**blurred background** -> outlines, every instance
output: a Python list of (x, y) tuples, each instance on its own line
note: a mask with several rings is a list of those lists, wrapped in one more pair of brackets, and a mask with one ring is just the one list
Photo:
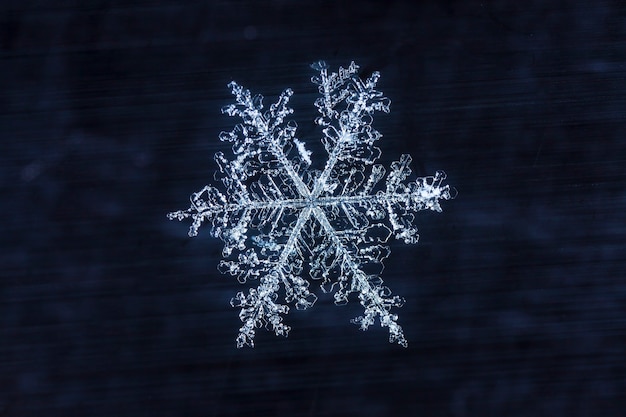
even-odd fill
[[(626, 4), (622, 1), (343, 1), (5, 0), (0, 2), (0, 243), (0, 416), (452, 416), (622, 416), (626, 403), (626, 217), (626, 89)], [(213, 181), (215, 151), (230, 152), (217, 136), (236, 122), (219, 111), (232, 100), (226, 84), (233, 79), (272, 102), (288, 86), (295, 91), (292, 101), (300, 133), (318, 164), (325, 160), (313, 102), (317, 96), (309, 64), (323, 58), (334, 70), (356, 60), (364, 77), (380, 70), (379, 88), (392, 100), (391, 114), (377, 114), (373, 125), (382, 133), (380, 162), (387, 166), (407, 152), (418, 176), (445, 170), (459, 197), (444, 204), (444, 213), (423, 213), (415, 219), (422, 238), (415, 247), (393, 241), (382, 279), (408, 302), (398, 313), (410, 346), (406, 349), (387, 343), (387, 331), (377, 326), (364, 333), (348, 321), (362, 312), (358, 303), (336, 308), (325, 294), (311, 310), (290, 312), (285, 321), (294, 328), (287, 339), (259, 330), (254, 350), (234, 348), (240, 322), (229, 298), (245, 287), (217, 271), (222, 245), (205, 231), (192, 240), (187, 235), (188, 224), (167, 221), (166, 212), (187, 208), (189, 195)]]

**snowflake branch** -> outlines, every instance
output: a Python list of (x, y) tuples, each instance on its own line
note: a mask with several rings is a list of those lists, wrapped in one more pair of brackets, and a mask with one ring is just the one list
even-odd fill
[[(350, 252), (337, 235), (335, 230), (329, 222), (324, 212), (320, 208), (313, 209), (313, 215), (322, 227), (326, 234), (333, 242), (337, 253), (343, 261), (343, 265), (346, 265), (352, 276), (352, 284), (349, 292), (359, 292), (359, 297), (361, 305), (365, 308), (365, 316), (354, 319), (353, 322), (359, 324), (362, 330), (366, 330), (373, 323), (376, 316), (380, 317), (381, 326), (389, 328), (390, 338), (390, 342), (396, 342), (402, 346), (407, 348), (408, 344), (404, 336), (401, 326), (397, 324), (397, 315), (389, 313), (389, 309), (393, 306), (399, 306), (402, 304), (400, 299), (396, 297), (391, 299), (383, 297), (382, 287), (372, 286), (367, 276), (359, 267), (359, 262), (355, 260)], [(347, 298), (348, 292), (344, 292), (340, 289), (335, 295), (335, 300)], [(339, 277), (345, 281), (346, 277)]]

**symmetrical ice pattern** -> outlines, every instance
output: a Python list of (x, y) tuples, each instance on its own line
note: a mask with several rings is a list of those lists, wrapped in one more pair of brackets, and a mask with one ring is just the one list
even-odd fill
[(442, 185), (445, 173), (409, 181), (411, 156), (407, 155), (392, 163), (388, 174), (382, 165), (375, 164), (381, 152), (374, 144), (382, 135), (372, 127), (373, 114), (378, 111), (389, 112), (390, 100), (374, 89), (380, 76), (377, 71), (363, 82), (354, 63), (329, 74), (326, 63), (321, 61), (311, 65), (319, 74), (312, 78), (321, 96), (314, 102), (320, 114), (315, 121), (322, 129), (322, 142), (328, 155), (323, 170), (310, 169), (311, 153), (296, 136), (296, 123), (285, 119), (294, 111), (288, 105), (293, 90), (287, 88), (267, 110), (263, 112), (262, 95), (254, 95), (235, 82), (229, 84), (236, 102), (223, 108), (222, 113), (242, 119), (232, 131), (220, 133), (220, 140), (232, 144), (233, 157), (229, 159), (220, 151), (215, 156), (223, 187), (207, 186), (192, 195), (190, 209), (168, 213), (168, 219), (192, 219), (189, 236), (196, 236), (201, 225), (208, 222), (211, 234), (224, 242), (223, 259), (219, 265), (220, 271), (236, 277), (239, 282), (258, 281), (258, 287), (237, 293), (230, 303), (241, 309), (239, 316), (243, 324), (236, 339), (237, 347), (254, 346), (255, 329), (262, 327), (273, 330), (276, 334), (286, 336), (291, 328), (282, 322), (292, 305), (301, 310), (311, 307), (317, 298), (310, 290), (306, 272), (314, 280), (319, 280), (322, 291), (334, 293), (335, 304), (346, 304), (351, 294), (357, 294), (365, 313), (351, 321), (365, 331), (378, 318), (381, 325), (389, 329), (390, 341), (406, 347), (407, 341), (392, 309), (403, 305), (404, 299), (393, 295), (379, 277), (383, 261), (390, 253), (387, 243), (391, 235), (407, 243), (417, 243), (418, 235), (413, 222), (415, 212), (426, 209), (441, 211), (440, 200), (452, 199), (449, 185)]

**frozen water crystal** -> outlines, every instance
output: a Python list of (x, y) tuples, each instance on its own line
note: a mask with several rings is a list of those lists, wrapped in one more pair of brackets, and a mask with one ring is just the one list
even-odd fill
[(352, 320), (364, 331), (378, 319), (381, 325), (389, 329), (390, 341), (406, 347), (407, 341), (392, 309), (401, 306), (405, 300), (391, 294), (378, 275), (364, 272), (374, 265), (380, 266), (390, 252), (387, 243), (391, 236), (408, 243), (417, 243), (417, 229), (413, 224), (414, 214), (422, 209), (441, 211), (440, 201), (452, 199), (450, 187), (441, 183), (446, 178), (443, 172), (409, 181), (411, 156), (407, 155), (392, 163), (388, 174), (382, 165), (375, 163), (381, 152), (374, 144), (382, 135), (372, 127), (373, 115), (377, 111), (389, 112), (390, 100), (375, 88), (380, 75), (377, 71), (364, 81), (358, 75), (358, 67), (353, 61), (349, 66), (330, 73), (325, 63), (321, 61), (311, 65), (319, 74), (312, 78), (321, 96), (314, 103), (320, 113), (315, 122), (322, 127), (322, 142), (328, 155), (324, 168), (319, 170), (310, 169), (312, 154), (296, 136), (296, 123), (285, 119), (294, 111), (287, 105), (293, 93), (290, 88), (283, 91), (276, 102), (263, 112), (263, 96), (252, 94), (234, 81), (229, 84), (236, 103), (223, 107), (222, 113), (242, 119), (232, 131), (219, 134), (221, 140), (232, 144), (233, 156), (229, 159), (220, 151), (214, 156), (220, 170), (222, 186), (209, 185), (192, 195), (190, 209), (168, 213), (168, 219), (192, 219), (189, 236), (196, 236), (202, 223), (207, 223), (211, 234), (224, 242), (223, 257), (219, 267), (221, 272), (235, 276), (241, 284), (255, 279), (259, 286), (236, 294), (230, 304), (241, 309), (239, 316), (243, 324), (236, 339), (238, 347), (254, 345), (255, 329), (265, 327), (285, 337), (291, 328), (282, 322), (291, 305), (305, 310), (315, 303), (316, 297), (309, 289), (309, 280), (303, 276), (306, 271), (312, 280), (319, 280), (322, 291), (334, 293), (335, 304), (347, 304), (350, 293), (357, 293), (365, 314)]

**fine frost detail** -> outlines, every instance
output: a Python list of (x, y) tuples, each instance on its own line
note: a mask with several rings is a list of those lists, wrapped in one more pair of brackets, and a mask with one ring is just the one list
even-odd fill
[(328, 154), (324, 169), (310, 169), (312, 153), (296, 138), (296, 122), (284, 120), (294, 111), (287, 106), (293, 91), (287, 88), (267, 110), (263, 112), (262, 95), (254, 95), (235, 82), (228, 84), (236, 102), (222, 108), (222, 113), (242, 119), (232, 131), (220, 133), (220, 140), (231, 143), (234, 156), (229, 159), (221, 152), (215, 154), (223, 187), (206, 186), (191, 196), (191, 208), (167, 214), (170, 220), (192, 218), (189, 236), (196, 236), (201, 225), (206, 222), (210, 227), (210, 233), (224, 242), (220, 272), (234, 276), (241, 283), (256, 279), (258, 286), (236, 294), (230, 304), (241, 309), (239, 316), (243, 324), (236, 339), (237, 347), (254, 346), (255, 330), (263, 326), (279, 335), (287, 336), (290, 329), (282, 320), (292, 305), (301, 310), (311, 307), (317, 298), (309, 289), (309, 281), (303, 277), (307, 271), (311, 279), (320, 281), (322, 292), (333, 292), (335, 304), (345, 304), (353, 293), (357, 295), (365, 313), (351, 321), (365, 331), (378, 317), (381, 326), (389, 328), (389, 340), (406, 347), (407, 342), (392, 308), (402, 306), (405, 300), (392, 294), (379, 277), (383, 261), (390, 253), (387, 243), (391, 236), (407, 243), (416, 243), (419, 237), (413, 222), (415, 212), (427, 209), (441, 212), (440, 201), (452, 199), (449, 185), (441, 185), (446, 176), (443, 172), (409, 181), (411, 156), (405, 155), (391, 164), (389, 174), (381, 164), (375, 164), (381, 152), (374, 144), (382, 135), (372, 127), (373, 115), (376, 111), (389, 112), (390, 100), (374, 89), (380, 76), (377, 71), (364, 81), (358, 75), (358, 67), (353, 61), (348, 67), (329, 73), (325, 63), (321, 61), (311, 65), (319, 74), (312, 78), (321, 95), (314, 103), (321, 115), (314, 121), (323, 128), (321, 140)]

